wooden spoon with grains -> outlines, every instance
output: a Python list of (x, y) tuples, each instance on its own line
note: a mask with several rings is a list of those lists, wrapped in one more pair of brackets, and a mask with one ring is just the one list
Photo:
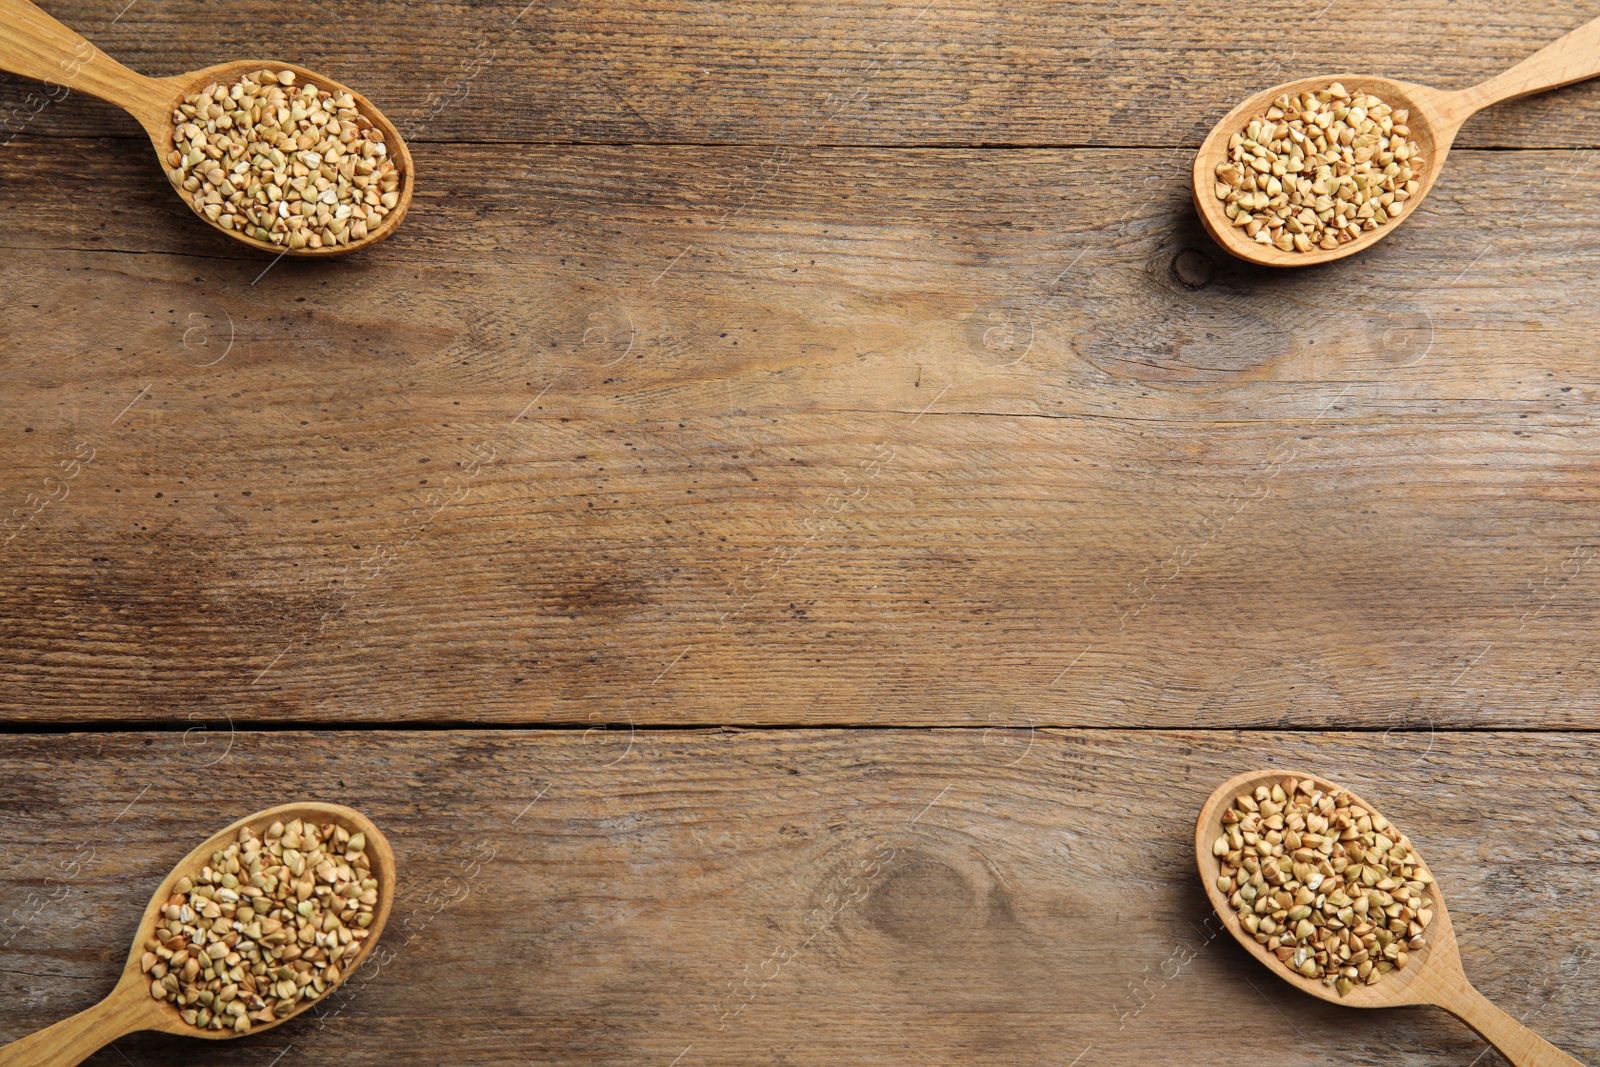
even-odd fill
[[(28, 0), (0, 0), (0, 69), (98, 97), (124, 108), (142, 124), (179, 196), (206, 222), (237, 240), (264, 252), (301, 256), (339, 255), (372, 245), (394, 233), (405, 216), (413, 194), (413, 168), (409, 152), (396, 127), (363, 96), (337, 82), (293, 64), (259, 60), (237, 60), (170, 77), (150, 78), (124, 67)], [(370, 226), (361, 219), (364, 235), (354, 238), (343, 232), (350, 217), (341, 218), (341, 238), (318, 246), (273, 243), (209, 217), (201, 199), (174, 179), (168, 162), (175, 149), (179, 126), (174, 113), (190, 97), (209, 85), (232, 86), (245, 76), (264, 70), (292, 73), (298, 85), (314, 84), (318, 89), (337, 95), (349, 94), (362, 120), (382, 137), (383, 154), (398, 174), (398, 185), (380, 217), (375, 214)]]
[(154, 999), (147, 947), (183, 879), (192, 880), (247, 829), (260, 839), (274, 823), (333, 824), (351, 834), (364, 834), (364, 851), (378, 885), (367, 934), (357, 950), (339, 961), (345, 964), (337, 980), (328, 982), (321, 996), (302, 1000), (279, 1017), (251, 1025), (247, 1032), (254, 1033), (270, 1028), (321, 1002), (361, 964), (373, 949), (390, 912), (395, 882), (395, 865), (392, 849), (378, 828), (364, 815), (348, 807), (328, 803), (306, 802), (280, 805), (240, 819), (195, 848), (176, 865), (153, 896), (141, 920), (121, 980), (105, 999), (81, 1013), (0, 1048), (0, 1067), (73, 1067), (107, 1044), (129, 1033), (145, 1029), (205, 1039), (233, 1038), (241, 1034), (232, 1025), (212, 1030), (189, 1023), (171, 1001)]
[(1356, 984), (1344, 994), (1322, 980), (1295, 971), (1241, 924), (1241, 916), (1218, 884), (1224, 859), (1215, 854), (1216, 841), (1227, 832), (1223, 817), (1241, 796), (1250, 797), (1258, 787), (1294, 789), (1287, 782), (1311, 782), (1320, 796), (1344, 795), (1351, 804), (1376, 817), (1379, 809), (1324, 779), (1301, 772), (1263, 770), (1244, 773), (1223, 783), (1204, 803), (1196, 823), (1196, 853), (1200, 876), (1217, 916), (1247, 950), (1283, 980), (1311, 995), (1349, 1007), (1372, 1008), (1429, 1005), (1441, 1007), (1460, 1018), (1496, 1048), (1516, 1067), (1584, 1067), (1580, 1062), (1547, 1042), (1487, 1000), (1466, 978), (1442, 894), (1430, 874), (1422, 891), (1431, 917), (1422, 933), (1423, 945), (1411, 950), (1404, 968), (1390, 970), (1372, 984)]
[[(1490, 106), (1600, 76), (1600, 18), (1578, 28), (1512, 68), (1472, 88), (1451, 92), (1387, 78), (1349, 74), (1302, 78), (1252, 95), (1227, 114), (1211, 131), (1196, 154), (1192, 175), (1194, 200), (1204, 226), (1221, 247), (1234, 256), (1263, 266), (1290, 267), (1318, 265), (1352, 255), (1384, 238), (1423, 201), (1441, 171), (1455, 136), (1469, 117)], [(1424, 160), (1419, 189), (1405, 200), (1402, 217), (1363, 231), (1333, 248), (1288, 249), (1256, 240), (1224, 212), (1228, 205), (1216, 192), (1218, 166), (1230, 161), (1230, 139), (1268, 111), (1280, 97), (1322, 92), (1336, 81), (1351, 92), (1375, 96), (1392, 108), (1408, 110), (1409, 139)]]

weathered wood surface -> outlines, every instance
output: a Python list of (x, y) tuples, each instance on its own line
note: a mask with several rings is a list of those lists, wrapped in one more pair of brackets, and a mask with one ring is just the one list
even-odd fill
[[(1600, 1058), (1588, 917), (1598, 905), (1592, 732), (1600, 727), (1595, 318), (1600, 88), (1590, 84), (1498, 109), (1469, 123), (1424, 211), (1373, 251), (1325, 270), (1271, 275), (1224, 259), (1199, 229), (1184, 182), (1190, 153), (1212, 121), (1246, 92), (1330, 63), (1450, 88), (1491, 76), (1595, 14), (1564, 3), (1426, 0), (1381, 23), (1363, 8), (1258, 4), (1243, 36), (1236, 3), (979, 5), (326, 3), (284, 4), (46, 0), (50, 11), (138, 70), (164, 74), (247, 54), (291, 58), (369, 91), (412, 139), (422, 181), (404, 230), (368, 255), (329, 265), (251, 258), (173, 202), (129, 118), (80, 95), (42, 106), (36, 85), (0, 74), (0, 731), (0, 1042), (84, 1007), (111, 985), (149, 887), (191, 843), (242, 812), (295, 795), (353, 803), (389, 830), (405, 879), (384, 962), (331, 1018), (246, 1039), (238, 1063), (1155, 1064), (1230, 1062), (1277, 1039), (1276, 1063), (1471, 1064), (1483, 1044), (1438, 1012), (1351, 1013), (1296, 996), (1211, 932), (1186, 849), (1195, 809), (1217, 780), (1250, 766), (1301, 761), (1401, 813), (1447, 889), (1470, 975), (1505, 1008), (1588, 1062)], [(120, 1042), (93, 1064), (199, 1063), (214, 1050), (146, 1037)], [(971, 728), (720, 732), (650, 728), (715, 724)], [(472, 723), (591, 725), (586, 731), (416, 730)], [(136, 732), (33, 734), (81, 723)]]
[[(1600, 173), (1569, 152), (1461, 152), (1420, 216), (1360, 259), (1316, 272), (1270, 274), (1225, 260), (1197, 229), (1174, 151), (774, 150), (742, 148), (418, 146), (418, 159), (450, 187), (425, 189), (403, 233), (361, 260), (320, 266), (246, 258), (175, 207), (143, 158), (119, 158), (120, 142), (34, 139), (0, 153), (0, 286), (7, 295), (0, 448), (0, 709), (8, 720), (170, 722), (209, 708), (245, 721), (412, 721), (1200, 725), (1594, 727), (1600, 720), (1596, 564), (1594, 295)], [(107, 202), (59, 179), (77, 164), (127, 194)]]
[[(302, 63), (362, 89), (403, 127), (428, 140), (843, 144), (1196, 145), (1207, 126), (1247, 94), (1296, 77), (1344, 71), (1378, 74), (1455, 90), (1492, 77), (1597, 14), (1593, 7), (1556, 0), (1423, 0), (1381, 15), (1369, 7), (1276, 1), (1242, 8), (1225, 0), (1148, 4), (1030, 0), (969, 4), (847, 4), (760, 0), (705, 5), (674, 0), (435, 3), (377, 0), (356, 6), (331, 0), (294, 6), (294, 19), (273, 3), (208, 4), (203, 0), (53, 0), (44, 6), (111, 55), (147, 74), (173, 74), (235, 57), (279, 58)], [(1600, 88), (1590, 85), (1497, 109), (1466, 128), (1464, 144), (1501, 147), (1595, 147), (1600, 126)], [(119, 122), (109, 107), (74, 99), (30, 121), (32, 85), (7, 79), (0, 94), (0, 115), (19, 108), (18, 122), (53, 134), (94, 135)]]
[[(214, 720), (208, 732), (28, 737), (0, 749), (0, 881), (9, 913), (0, 923), (0, 1041), (88, 1005), (112, 984), (148, 890), (198, 837), (286, 794), (322, 797), (359, 807), (383, 826), (395, 848), (403, 886), (374, 968), (324, 1025), (307, 1017), (227, 1049), (227, 1060), (244, 1064), (541, 1063), (628, 1064), (1125, 1064), (1234, 1062), (1242, 1039), (1283, 1064), (1466, 1064), (1485, 1049), (1464, 1026), (1434, 1010), (1354, 1013), (1283, 987), (1233, 943), (1213, 940), (1192, 860), (1192, 821), (1207, 792), (1228, 774), (1262, 764), (1307, 766), (1353, 786), (1403, 822), (1445, 888), (1469, 974), (1492, 999), (1588, 1063), (1600, 1056), (1590, 917), (1600, 902), (1593, 871), (1600, 826), (1592, 782), (1594, 735), (984, 731), (228, 733)], [(92, 1064), (211, 1063), (222, 1051), (149, 1035), (120, 1042)]]

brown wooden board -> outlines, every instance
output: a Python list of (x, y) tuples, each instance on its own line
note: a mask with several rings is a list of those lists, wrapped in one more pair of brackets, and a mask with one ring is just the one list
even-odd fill
[(413, 144), (418, 196), (396, 237), (343, 263), (272, 262), (212, 233), (173, 197), (131, 118), (81, 95), (46, 104), (37, 84), (0, 74), (0, 1023), (0, 1043), (55, 1022), (110, 990), (151, 887), (188, 848), (241, 814), (291, 798), (351, 803), (390, 833), (403, 879), (382, 963), (359, 974), (325, 1020), (300, 1020), (222, 1050), (147, 1035), (120, 1041), (91, 1064), (298, 1063), (830, 1064), (1495, 1063), (1480, 1040), (1438, 1011), (1353, 1012), (1299, 996), (1213, 932), (1189, 852), (1198, 805), (1229, 774), (1279, 762), (1345, 782), (1403, 821), (1444, 885), (1469, 977), (1507, 1010), (1587, 1062), (1600, 1058), (1586, 917), (1599, 905), (1591, 776), (1600, 706), (1595, 320), (1600, 89), (1590, 83), (1495, 109), (1468, 123), (1424, 207), (1378, 247), (1325, 269), (1268, 273), (1223, 257), (1198, 225), (1187, 184), (1193, 151), (1210, 125), (1246, 94), (1291, 77), (1344, 68), (1456, 89), (1497, 73), (1596, 14), (1566, 4), (1428, 0), (1381, 18), (1353, 6), (1150, 4), (435, 3), (45, 3), (49, 11), (137, 70), (166, 75), (231, 58), (279, 56), (369, 93)]
[[(0, 155), (9, 331), (0, 347), (0, 499), (10, 541), (0, 552), (0, 706), (9, 720), (167, 722), (213, 707), (244, 721), (426, 721), (989, 724), (996, 716), (1067, 725), (1594, 725), (1596, 573), (1593, 304), (1600, 176), (1564, 152), (1460, 153), (1422, 214), (1372, 252), (1324, 270), (1272, 275), (1222, 258), (1199, 230), (1182, 184), (1185, 161), (1164, 151), (810, 150), (774, 163), (766, 148), (422, 146), (418, 158), (457, 187), (423, 191), (403, 233), (363, 258), (326, 266), (245, 258), (177, 206), (146, 165), (95, 141), (88, 156), (129, 194), (103, 207), (59, 180), (82, 148), (40, 138)], [(1138, 198), (1097, 184), (1108, 171), (1138, 176)], [(1493, 218), (1519, 203), (1544, 204), (1506, 224)]]
[(1472, 1063), (1487, 1047), (1447, 1015), (1430, 1009), (1360, 1012), (1316, 1001), (1285, 986), (1216, 929), (1194, 872), (1192, 822), (1209, 789), (1234, 772), (1273, 763), (1315, 769), (1382, 805), (1408, 832), (1443, 886), (1470, 976), (1492, 999), (1588, 1063), (1600, 1054), (1589, 916), (1597, 906), (1593, 734), (961, 731), (234, 732), (215, 719), (204, 732), (15, 737), (0, 752), (0, 878), (9, 916), (0, 920), (0, 1041), (89, 1005), (113, 983), (148, 892), (193, 843), (240, 815), (290, 795), (347, 803), (372, 816), (394, 844), (401, 889), (380, 947), (324, 1022), (307, 1016), (225, 1048), (152, 1035), (123, 1040), (91, 1064), (308, 1063), (885, 1064), (1123, 1064), (1232, 1062), (1244, 1042), (1283, 1064)]
[[(1049, 2), (842, 4), (757, 0), (711, 5), (674, 0), (445, 3), (282, 4), (256, 0), (220, 6), (199, 1), (56, 0), (45, 7), (109, 54), (144, 74), (170, 75), (234, 58), (261, 57), (301, 63), (366, 92), (411, 140), (943, 145), (1195, 145), (1211, 123), (1249, 93), (1301, 76), (1351, 70), (1457, 90), (1496, 75), (1595, 15), (1594, 9), (1559, 1), (1428, 0), (1381, 12), (1357, 5), (1190, 3)], [(1467, 127), (1464, 144), (1494, 147), (1595, 147), (1600, 89), (1589, 85), (1497, 109)], [(114, 128), (137, 129), (108, 107), (76, 98), (40, 109), (33, 84), (7, 79), (0, 100), (13, 124), (57, 135), (101, 135)]]

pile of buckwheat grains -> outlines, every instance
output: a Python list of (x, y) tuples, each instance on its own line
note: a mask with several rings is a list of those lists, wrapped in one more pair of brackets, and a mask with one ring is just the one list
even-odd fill
[(266, 243), (290, 249), (314, 249), (345, 244), (364, 238), (398, 204), (400, 175), (387, 152), (384, 135), (362, 116), (351, 93), (332, 93), (311, 84), (297, 86), (294, 72), (262, 69), (229, 86), (214, 83), (189, 96), (172, 113), (175, 147), (167, 158), (170, 179), (191, 195), (195, 208), (212, 221)]
[(1221, 865), (1216, 885), (1237, 912), (1246, 931), (1294, 971), (1335, 987), (1343, 997), (1358, 983), (1375, 984), (1388, 972), (1407, 966), (1408, 952), (1421, 948), (1433, 913), (1426, 889), (1434, 880), (1404, 835), (1398, 833), (1383, 816), (1359, 806), (1344, 790), (1324, 794), (1313, 781), (1288, 778), (1237, 797), (1222, 815), (1223, 831), (1212, 848)]
[(1216, 167), (1215, 196), (1225, 202), (1229, 222), (1255, 241), (1289, 252), (1332, 250), (1400, 216), (1406, 201), (1421, 190), (1424, 160), (1410, 134), (1408, 109), (1394, 109), (1374, 95), (1349, 92), (1336, 81), (1320, 92), (1278, 96), (1271, 107), (1230, 138), (1228, 159)]
[(260, 838), (247, 827), (199, 871), (179, 879), (141, 956), (141, 968), (151, 977), (150, 996), (173, 1004), (186, 1023), (204, 1029), (248, 1032), (253, 1025), (274, 1022), (304, 1002), (315, 1001), (336, 984), (369, 935), (379, 889), (367, 855), (365, 835), (332, 823), (318, 825), (295, 820), (286, 825), (275, 821)]

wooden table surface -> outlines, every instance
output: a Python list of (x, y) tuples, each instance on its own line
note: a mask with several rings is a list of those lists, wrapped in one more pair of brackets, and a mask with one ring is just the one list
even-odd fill
[(1053, 1064), (1233, 1063), (1435, 1065), (1498, 1062), (1464, 1026), (1431, 1010), (1356, 1014), (1297, 995), (1215, 934), (1188, 853), (1194, 811), (1221, 779), (1259, 765), (1306, 766), (1365, 793), (1409, 829), (1446, 889), (1470, 977), (1509, 1011), (1589, 1063), (1600, 1060), (1600, 989), (1591, 917), (1600, 905), (1600, 661), (1593, 638), (1599, 606), (1600, 84), (1507, 105), (1470, 122), (1426, 206), (1371, 252), (1315, 271), (1272, 273), (1227, 260), (1200, 230), (1184, 182), (1194, 146), (1234, 100), (1279, 80), (1343, 67), (1455, 89), (1489, 76), (1598, 13), (1555, 1), (1423, 0), (1387, 16), (1353, 5), (1185, 3), (514, 2), (46, 0), (49, 11), (137, 70), (164, 75), (243, 55), (291, 59), (364, 90), (408, 134), (419, 174), (413, 211), (394, 239), (343, 262), (272, 261), (211, 232), (172, 197), (133, 121), (106, 103), (0, 78), (0, 800), (0, 1043), (84, 1008), (111, 988), (143, 901), (176, 857), (233, 817), (287, 798), (356, 805), (389, 830), (403, 878), (384, 954), (320, 1014), (223, 1047), (141, 1034), (96, 1055), (91, 1064)]

